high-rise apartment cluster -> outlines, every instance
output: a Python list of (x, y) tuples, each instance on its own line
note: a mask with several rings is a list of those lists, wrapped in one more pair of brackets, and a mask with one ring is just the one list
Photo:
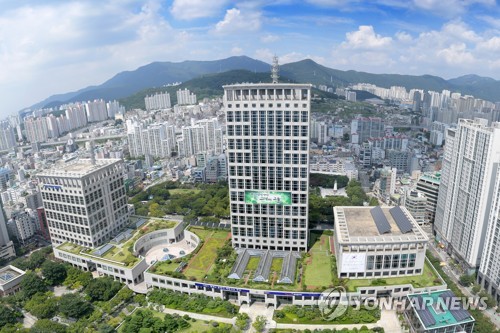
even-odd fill
[(493, 123), (490, 127), (487, 120), (478, 118), (474, 120), (460, 119), (457, 128), (447, 130), (445, 150), (434, 226), (437, 238), (445, 245), (448, 252), (460, 262), (465, 269), (472, 273), (479, 267), (479, 280), (493, 295), (497, 296), (500, 287), (498, 264), (500, 260), (500, 252), (497, 246), (497, 240), (500, 188), (500, 123)]
[(16, 255), (13, 242), (10, 239), (8, 234), (6, 221), (5, 214), (3, 210), (3, 208), (0, 204), (0, 259), (7, 259), (15, 256)]
[(118, 113), (123, 113), (124, 109), (117, 101), (113, 101), (106, 103), (102, 99), (87, 102), (82, 104), (78, 103), (65, 106), (64, 114), (57, 116), (52, 114), (42, 117), (36, 117), (32, 116), (24, 119), (27, 140), (32, 143), (39, 142), (44, 142), (51, 138), (57, 138), (62, 134), (87, 125), (88, 123), (102, 121), (113, 117)]
[(8, 121), (4, 121), (0, 123), (0, 150), (7, 150), (13, 148), (16, 144), (16, 140), (15, 136), (14, 129)]
[(222, 153), (223, 149), (222, 142), (223, 142), (222, 131), (218, 123), (217, 117), (210, 119), (205, 119), (197, 121), (191, 126), (185, 126), (181, 128), (182, 136), (177, 139), (177, 144), (179, 155), (187, 157), (201, 153), (208, 153), (214, 155), (218, 155)]
[(239, 84), (224, 86), (224, 105), (226, 112), (228, 155), (231, 225), (233, 246), (242, 248), (293, 251), (306, 251), (308, 244), (309, 133), (311, 85), (302, 84), (285, 84), (277, 83), (277, 73), (275, 81), (269, 84)]
[(153, 95), (149, 96), (149, 95), (145, 97), (145, 106), (147, 111), (154, 110), (158, 110), (171, 108), (171, 102), (170, 95), (167, 91), (163, 93), (157, 93)]
[(190, 92), (186, 87), (184, 90), (180, 89), (177, 92), (177, 104), (180, 105), (189, 105), (196, 104), (197, 102), (197, 98), (195, 94)]
[(135, 119), (128, 119), (126, 123), (128, 140), (130, 155), (133, 157), (137, 157), (149, 155), (156, 158), (161, 158), (170, 157), (175, 148), (176, 143), (175, 138), (175, 130), (174, 126), (163, 123), (158, 123), (147, 125)]

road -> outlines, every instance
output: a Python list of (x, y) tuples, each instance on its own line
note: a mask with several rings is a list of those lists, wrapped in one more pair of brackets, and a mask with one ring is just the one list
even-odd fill
[[(442, 261), (447, 263), (447, 265), (442, 267), (447, 276), (453, 281), (466, 297), (477, 297), (472, 292), (470, 288), (463, 287), (459, 282), (459, 273), (452, 269), (449, 264), (452, 260), (445, 251), (436, 247), (434, 243), (434, 239), (432, 237), (429, 243), (429, 250), (437, 257)], [(488, 316), (497, 328), (500, 328), (500, 315), (496, 313), (495, 309), (489, 309), (482, 311), (487, 317)]]

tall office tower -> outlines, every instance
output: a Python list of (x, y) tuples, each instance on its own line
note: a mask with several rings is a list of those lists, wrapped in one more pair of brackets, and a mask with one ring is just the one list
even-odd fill
[(43, 172), (38, 175), (39, 184), (52, 242), (56, 245), (69, 242), (92, 248), (102, 245), (128, 223), (127, 199), (123, 177), (122, 159), (93, 159), (87, 160), (81, 159), (73, 162), (56, 165), (53, 169)]
[(498, 162), (495, 166), (494, 177), (494, 189), (491, 204), (488, 208), (489, 211), (488, 224), (484, 246), (482, 250), (484, 254), (481, 259), (478, 275), (478, 281), (486, 291), (488, 291), (499, 303), (500, 299), (500, 241), (498, 237), (500, 230), (500, 168)]
[(13, 242), (10, 239), (8, 234), (5, 214), (3, 209), (3, 205), (0, 205), (0, 259), (7, 259), (13, 257), (16, 255)]
[[(351, 137), (357, 138), (357, 142), (351, 141), (355, 144), (360, 144), (364, 142), (370, 138), (376, 138), (384, 136), (384, 122), (381, 118), (375, 117), (358, 117), (351, 121)], [(353, 136), (353, 134), (357, 134), (357, 136)]]
[(88, 121), (90, 122), (94, 122), (106, 120), (108, 116), (106, 105), (105, 101), (101, 99), (99, 100), (90, 101), (86, 103), (85, 104), (85, 108), (87, 116)]
[(149, 96), (149, 95), (145, 97), (145, 106), (147, 111), (154, 110), (166, 109), (171, 108), (171, 102), (170, 95), (167, 91), (163, 93), (157, 93), (154, 95)]
[(196, 104), (197, 102), (197, 98), (195, 94), (190, 92), (186, 87), (184, 90), (179, 89), (177, 92), (177, 104), (180, 105), (187, 105)]
[(438, 195), (441, 176), (441, 172), (426, 172), (421, 176), (417, 182), (416, 186), (416, 190), (424, 194), (427, 198), (426, 205), (426, 212), (425, 219), (427, 223), (434, 223), (437, 204)]
[(228, 145), (227, 149), (229, 173), (232, 237), (233, 247), (293, 251), (306, 251), (308, 244), (308, 217), (309, 129), (311, 84), (287, 84), (277, 83), (277, 75), (275, 71), (272, 84), (238, 84), (224, 86), (224, 105), (226, 112), (227, 135)]
[(13, 149), (16, 145), (16, 140), (14, 132), (14, 128), (7, 122), (2, 122), (0, 126), (0, 150), (4, 150)]
[(460, 119), (456, 129), (448, 129), (446, 139), (441, 178), (434, 226), (437, 238), (444, 243), (449, 253), (460, 261), (463, 266), (471, 272), (479, 265), (485, 238), (486, 229), (493, 196), (495, 174), (500, 160), (500, 123), (494, 123), (491, 127), (487, 126), (487, 120), (478, 118), (474, 120)]
[(418, 110), (419, 112), (422, 106), (422, 93), (419, 91), (415, 91), (413, 95), (413, 111), (417, 112)]

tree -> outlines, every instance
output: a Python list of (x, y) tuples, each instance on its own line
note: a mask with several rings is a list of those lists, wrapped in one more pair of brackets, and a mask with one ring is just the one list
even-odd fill
[(40, 267), (44, 262), (46, 259), (46, 254), (41, 250), (33, 252), (30, 256), (29, 259), (27, 266), (27, 268), (33, 270)]
[(459, 281), (462, 285), (467, 287), (471, 285), (475, 281), (475, 277), (472, 275), (466, 274), (464, 274), (460, 276)]
[(248, 326), (249, 316), (247, 313), (239, 313), (236, 318), (236, 324), (235, 322), (236, 327), (243, 331), (244, 329), (245, 331)]
[(92, 273), (90, 272), (86, 272), (76, 268), (68, 265), (66, 269), (67, 273), (67, 276), (63, 283), (64, 285), (70, 287), (68, 288), (76, 289), (80, 287), (85, 287), (93, 280)]
[(47, 319), (41, 319), (36, 322), (33, 326), (30, 331), (30, 333), (66, 333), (66, 326)]
[(90, 297), (92, 301), (106, 301), (110, 299), (120, 290), (122, 286), (119, 282), (115, 281), (110, 277), (105, 277), (101, 278), (93, 279), (88, 285), (85, 290), (85, 293)]
[(8, 324), (15, 324), (17, 320), (18, 317), (20, 317), (20, 314), (4, 305), (0, 305), (0, 327), (2, 327)]
[(105, 323), (101, 324), (100, 324), (98, 328), (98, 333), (112, 333), (116, 332), (113, 326), (109, 325)]
[(59, 304), (61, 313), (68, 317), (78, 319), (87, 315), (92, 311), (92, 305), (88, 302), (83, 299), (79, 294), (64, 294), (60, 299)]
[(262, 332), (266, 329), (265, 328), (267, 321), (265, 316), (260, 315), (258, 316), (257, 316), (255, 321), (252, 325), (254, 329), (258, 332)]
[(23, 280), (20, 285), (23, 294), (22, 298), (26, 300), (30, 299), (33, 295), (39, 292), (43, 293), (47, 291), (47, 287), (44, 282), (36, 273), (32, 272), (27, 272), (25, 275)]
[(38, 293), (33, 295), (29, 301), (25, 304), (24, 308), (39, 319), (46, 319), (51, 318), (57, 313), (58, 309), (58, 304), (57, 300), (53, 297), (49, 296), (48, 293), (42, 294), (44, 293)]
[(67, 276), (66, 268), (63, 264), (52, 262), (54, 261), (46, 260), (42, 265), (41, 270), (47, 284), (52, 286), (61, 284), (65, 280)]

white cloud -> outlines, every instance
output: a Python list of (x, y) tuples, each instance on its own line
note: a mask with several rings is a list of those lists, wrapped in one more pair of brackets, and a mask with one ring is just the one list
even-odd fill
[(170, 9), (171, 13), (176, 19), (183, 20), (189, 20), (207, 17), (212, 17), (216, 15), (223, 7), (228, 1), (226, 0), (174, 0), (174, 1)]
[(216, 24), (215, 29), (216, 33), (224, 34), (243, 31), (255, 31), (260, 29), (261, 23), (261, 13), (249, 10), (244, 11), (237, 8), (227, 9), (224, 19)]
[(270, 50), (266, 48), (262, 49), (257, 49), (254, 54), (254, 58), (269, 63), (273, 62), (272, 61), (273, 56), (274, 58), (275, 53), (274, 53)]
[(413, 5), (417, 8), (425, 11), (429, 13), (450, 18), (466, 13), (467, 9), (471, 6), (476, 5), (495, 6), (495, 0), (413, 0)]
[(242, 55), (243, 53), (243, 49), (237, 46), (236, 46), (231, 49), (231, 55), (238, 56), (238, 55)]
[(266, 35), (261, 37), (260, 40), (264, 43), (270, 43), (278, 41), (280, 38), (277, 36), (272, 34), (268, 34)]
[(392, 37), (383, 37), (380, 35), (375, 33), (373, 26), (359, 26), (359, 29), (356, 31), (346, 33), (346, 41), (342, 43), (342, 46), (346, 48), (361, 49), (368, 49), (385, 47), (391, 45)]
[(454, 65), (458, 65), (466, 63), (471, 63), (475, 60), (473, 55), (469, 52), (467, 50), (465, 43), (454, 43), (447, 48), (437, 51), (437, 55), (445, 60), (449, 64)]
[(412, 41), (414, 39), (408, 33), (401, 31), (395, 34), (396, 39), (401, 42), (407, 43)]
[(477, 48), (478, 50), (493, 51), (500, 51), (500, 37), (492, 37), (492, 38), (485, 40), (479, 43), (478, 42)]

